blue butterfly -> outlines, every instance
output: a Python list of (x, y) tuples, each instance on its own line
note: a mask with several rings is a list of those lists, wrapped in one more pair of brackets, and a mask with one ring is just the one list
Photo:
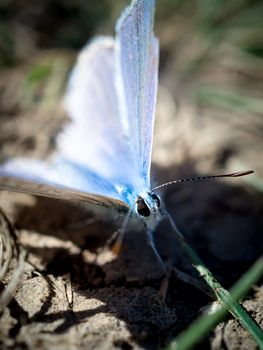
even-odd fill
[[(0, 166), (0, 189), (29, 193), (34, 195), (61, 199), (88, 205), (92, 204), (113, 209), (120, 213), (129, 213), (123, 227), (132, 215), (146, 226), (146, 232), (152, 232), (158, 223), (166, 214), (165, 208), (158, 195), (151, 190), (150, 173), (154, 119), (158, 80), (159, 47), (157, 38), (153, 35), (153, 27), (155, 0), (133, 0), (131, 4), (123, 13), (117, 23), (115, 39), (111, 37), (99, 37), (87, 45), (81, 52), (69, 81), (65, 99), (65, 107), (71, 120), (57, 139), (55, 154), (46, 162), (20, 158), (10, 160)], [(150, 233), (148, 238), (156, 255), (161, 262)], [(240, 176), (239, 172), (229, 176)]]
[(65, 108), (71, 120), (57, 139), (56, 152), (48, 162), (19, 158), (10, 160), (0, 166), (0, 189), (29, 193), (40, 196), (50, 197), (113, 208), (119, 212), (130, 212), (142, 220), (148, 228), (153, 229), (162, 215), (160, 211), (161, 202), (159, 197), (150, 190), (150, 172), (153, 130), (158, 80), (159, 47), (157, 38), (153, 35), (153, 27), (155, 0), (134, 0), (117, 21), (115, 39), (111, 37), (100, 37), (85, 46), (79, 56), (69, 81), (65, 99)]

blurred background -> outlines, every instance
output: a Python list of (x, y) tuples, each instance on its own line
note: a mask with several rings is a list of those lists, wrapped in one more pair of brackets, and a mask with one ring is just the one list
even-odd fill
[[(159, 86), (153, 156), (153, 181), (157, 183), (191, 176), (231, 172), (249, 169), (255, 170), (255, 175), (233, 180), (185, 184), (169, 187), (164, 195), (168, 208), (194, 247), (224, 285), (228, 287), (233, 284), (262, 252), (263, 200), (263, 34), (263, 2), (259, 0), (157, 0), (155, 32), (160, 41), (160, 63)], [(54, 150), (56, 136), (68, 119), (61, 105), (67, 79), (79, 51), (94, 35), (114, 35), (114, 24), (129, 0), (40, 0), (0, 0), (0, 163), (9, 157), (22, 156), (44, 159)], [(53, 232), (49, 227), (52, 214), (46, 212), (46, 206), (36, 206), (36, 210), (17, 214), (19, 195), (0, 192), (1, 205), (11, 218), (16, 217), (16, 226), (31, 228), (31, 224), (37, 221), (37, 210), (43, 212), (38, 218), (42, 224), (46, 223), (48, 235)], [(187, 303), (186, 312), (196, 316), (195, 298), (192, 294), (187, 298), (185, 285), (180, 296), (176, 285), (172, 301), (174, 308), (178, 300)], [(255, 303), (260, 299), (260, 293), (250, 296)], [(32, 207), (32, 202), (21, 197), (25, 206)], [(53, 216), (57, 216), (57, 204), (54, 205)], [(63, 216), (58, 226), (63, 231)], [(250, 310), (256, 310), (259, 306), (253, 304)], [(188, 320), (184, 313), (181, 320)], [(60, 213), (67, 219), (64, 210)], [(160, 240), (159, 245), (165, 244)]]

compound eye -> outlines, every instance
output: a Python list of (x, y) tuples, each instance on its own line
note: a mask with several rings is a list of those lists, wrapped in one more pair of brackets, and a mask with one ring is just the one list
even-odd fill
[(143, 199), (141, 197), (139, 200), (138, 198), (137, 205), (137, 210), (138, 214), (144, 217), (146, 217), (150, 216), (150, 210)]
[(160, 203), (161, 204), (159, 196), (154, 193), (151, 194), (152, 199), (156, 202), (157, 207), (160, 207)]

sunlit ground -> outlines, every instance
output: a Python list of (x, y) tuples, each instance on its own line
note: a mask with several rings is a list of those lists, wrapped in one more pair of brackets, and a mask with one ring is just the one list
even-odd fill
[[(213, 1), (205, 0), (193, 1), (159, 0), (156, 11), (155, 32), (160, 41), (160, 74), (153, 157), (153, 184), (190, 176), (232, 172), (252, 168), (256, 174), (240, 179), (171, 186), (164, 195), (169, 210), (192, 245), (226, 287), (230, 287), (262, 253), (263, 167), (262, 157), (263, 143), (263, 80), (262, 1)], [(67, 78), (80, 48), (95, 35), (114, 35), (114, 22), (128, 1), (50, 1), (18, 1), (5, 0), (0, 3), (0, 162), (15, 155), (44, 159), (53, 152), (55, 136), (67, 120), (62, 104)], [(32, 344), (36, 344), (35, 328), (39, 331), (41, 340), (49, 344), (43, 335), (47, 330), (55, 333), (54, 344), (61, 341), (66, 344), (79, 334), (81, 339), (76, 345), (79, 349), (90, 343), (93, 348), (109, 345), (117, 349), (143, 348), (156, 349), (167, 344), (197, 316), (200, 308), (211, 301), (199, 292), (174, 278), (170, 286), (166, 302), (158, 300), (158, 286), (150, 283), (128, 286), (122, 280), (107, 286), (108, 270), (97, 271), (90, 262), (94, 257), (88, 257), (87, 271), (80, 273), (84, 262), (78, 256), (81, 250), (67, 241), (49, 241), (53, 235), (52, 215), (45, 215), (45, 203), (38, 203), (34, 208), (28, 197), (0, 193), (0, 205), (16, 224), (34, 259), (34, 254), (43, 256), (40, 267), (53, 277), (58, 289), (63, 287), (63, 276), (78, 271), (78, 281), (73, 281), (73, 288), (85, 290), (77, 296), (76, 317), (79, 328), (70, 327), (50, 329), (51, 318), (47, 318), (48, 311), (43, 310), (43, 318), (31, 319), (15, 333), (14, 347), (20, 342), (30, 344), (25, 333), (30, 332)], [(230, 318), (207, 336), (200, 348), (211, 349), (255, 349), (254, 344), (237, 322)], [(262, 290), (255, 286), (244, 304), (258, 322), (262, 322)], [(38, 252), (41, 234), (31, 227), (38, 219), (44, 226), (47, 234), (41, 247), (52, 244), (56, 247), (45, 262), (46, 251)], [(58, 276), (54, 272), (53, 260), (63, 265), (66, 261), (58, 258), (59, 245), (67, 252), (69, 267)], [(0, 335), (5, 349), (15, 317), (20, 311), (10, 306), (9, 326)], [(39, 312), (20, 299), (25, 295), (21, 292), (17, 300), (28, 313)], [(54, 321), (60, 322), (65, 316), (59, 307), (53, 308)], [(21, 215), (22, 202), (27, 208), (26, 214)], [(67, 316), (65, 324), (76, 321)], [(65, 215), (61, 222), (62, 232), (66, 220)], [(178, 266), (184, 270), (184, 263), (177, 261)], [(98, 312), (87, 311), (97, 307)], [(89, 254), (86, 248), (83, 254)]]

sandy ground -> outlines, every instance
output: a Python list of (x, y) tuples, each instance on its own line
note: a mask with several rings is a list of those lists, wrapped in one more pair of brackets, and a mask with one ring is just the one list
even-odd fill
[[(144, 234), (131, 228), (127, 234), (121, 255), (116, 259), (106, 250), (98, 251), (116, 228), (120, 227), (121, 219), (110, 213), (95, 213), (89, 208), (78, 208), (65, 203), (1, 191), (0, 196), (1, 210), (6, 214), (16, 231), (20, 242), (28, 253), (21, 285), (0, 317), (0, 349), (159, 349), (167, 344), (199, 315), (202, 308), (212, 300), (193, 286), (180, 281), (172, 271), (168, 289), (165, 299), (159, 293), (162, 282), (160, 267), (146, 243)], [(164, 65), (161, 71), (161, 86), (159, 92), (152, 172), (156, 183), (200, 174), (231, 171), (251, 168), (257, 171), (257, 182), (263, 176), (260, 148), (260, 133), (257, 114), (252, 118), (245, 113), (229, 113), (191, 104), (187, 81), (179, 88), (171, 77), (176, 75), (176, 67)], [(252, 184), (249, 178), (231, 180), (184, 184), (167, 188), (161, 195), (170, 213), (195, 250), (205, 262), (224, 286), (228, 288), (244, 273), (262, 252), (262, 217), (263, 207), (262, 192)], [(1, 75), (0, 80), (0, 110), (1, 114), (0, 147), (1, 161), (12, 156), (27, 156), (35, 158), (45, 158), (53, 151), (55, 136), (67, 120), (60, 103), (67, 72), (72, 61), (72, 53), (50, 51), (41, 53), (24, 64)], [(256, 349), (254, 342), (236, 321), (230, 316), (196, 348), (217, 350)], [(196, 276), (189, 263), (177, 247), (168, 227), (161, 225), (155, 235), (156, 244), (167, 266), (173, 265), (191, 275)], [(25, 87), (28, 72), (39, 60), (52, 62), (53, 74), (31, 90)], [(242, 304), (263, 327), (262, 287), (255, 286)], [(16, 269), (12, 263), (6, 281)], [(223, 77), (219, 71), (213, 70), (213, 76)], [(1, 215), (2, 229), (8, 229), (3, 224), (6, 220)], [(206, 80), (210, 79), (211, 75), (207, 67)]]

